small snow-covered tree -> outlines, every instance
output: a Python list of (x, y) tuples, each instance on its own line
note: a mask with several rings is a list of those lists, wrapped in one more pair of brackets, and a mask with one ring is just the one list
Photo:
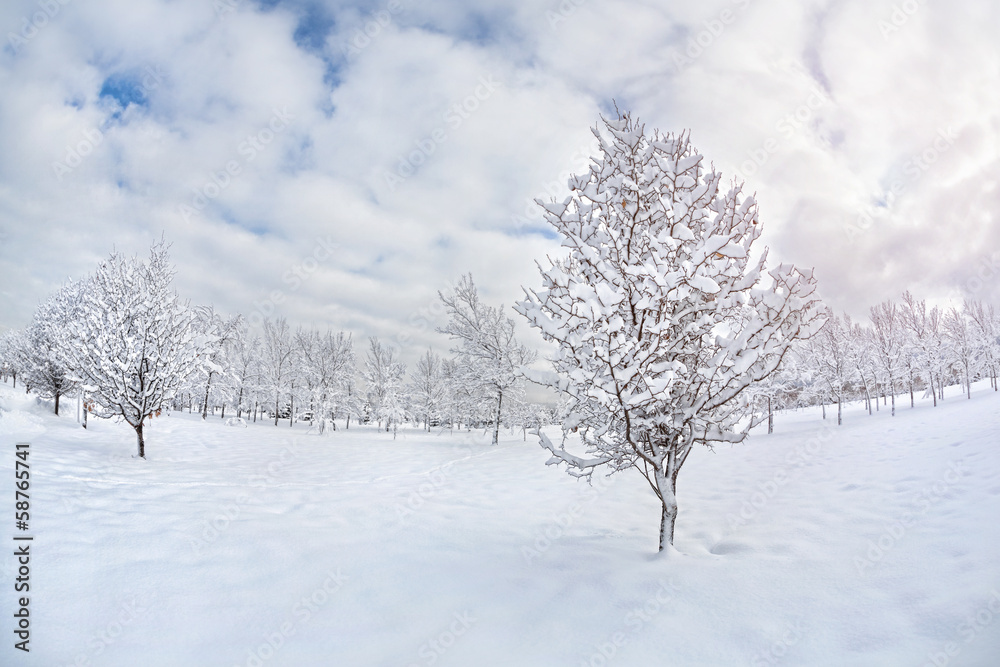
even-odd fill
[(461, 370), (466, 373), (468, 382), (490, 397), (493, 404), (492, 412), (493, 432), (492, 444), (498, 444), (500, 426), (503, 416), (504, 396), (521, 382), (520, 369), (534, 361), (536, 354), (516, 339), (514, 321), (503, 313), (503, 309), (489, 306), (481, 302), (471, 274), (462, 277), (455, 289), (450, 294), (438, 293), (449, 316), (448, 326), (438, 330), (459, 343), (452, 351), (457, 354)]
[(870, 308), (871, 334), (871, 339), (877, 362), (882, 374), (884, 385), (891, 396), (891, 415), (895, 416), (895, 402), (896, 384), (900, 377), (903, 365), (903, 323), (900, 310), (894, 302), (886, 301)]
[(927, 386), (933, 400), (933, 406), (937, 405), (938, 396), (937, 385), (942, 375), (943, 370), (941, 361), (942, 357), (941, 313), (938, 307), (928, 308), (925, 300), (917, 300), (908, 290), (902, 296), (901, 313), (903, 326), (907, 329), (910, 342), (920, 374)]
[(255, 405), (261, 383), (261, 343), (259, 337), (250, 338), (245, 325), (242, 321), (230, 342), (227, 355), (230, 360), (231, 368), (231, 389), (234, 395), (234, 400), (237, 411), (237, 417), (242, 417), (244, 410), (250, 413), (251, 405)]
[(809, 347), (813, 355), (812, 362), (817, 372), (817, 378), (829, 394), (838, 403), (837, 424), (842, 425), (842, 404), (845, 399), (852, 371), (850, 356), (850, 342), (844, 325), (839, 317), (831, 316), (821, 331), (809, 341)]
[(299, 350), (303, 380), (309, 389), (309, 399), (313, 405), (315, 425), (321, 435), (329, 431), (335, 430), (334, 419), (344, 408), (347, 401), (348, 387), (348, 379), (355, 373), (355, 364), (352, 338), (343, 332), (334, 333), (330, 330), (322, 334), (314, 330), (306, 331), (300, 330), (296, 335), (296, 344)]
[[(602, 150), (585, 175), (570, 178), (571, 196), (563, 202), (543, 203), (546, 218), (561, 236), (568, 255), (542, 270), (542, 290), (529, 290), (515, 308), (558, 349), (551, 361), (557, 374), (546, 382), (569, 400), (570, 413), (563, 425), (563, 443), (557, 446), (540, 433), (541, 445), (551, 453), (550, 464), (566, 464), (569, 474), (589, 478), (596, 469), (639, 470), (661, 503), (659, 549), (672, 545), (677, 511), (676, 478), (696, 443), (741, 442), (753, 423), (749, 388), (775, 372), (793, 340), (814, 334), (823, 323), (813, 275), (783, 264), (765, 274), (766, 250), (755, 262), (750, 259), (752, 245), (761, 232), (755, 200), (742, 194), (739, 184), (723, 190), (721, 175), (705, 165), (686, 135), (645, 134), (644, 126), (627, 113), (593, 130)], [(588, 453), (582, 457), (565, 449), (571, 429), (576, 429)]]
[(203, 306), (196, 309), (195, 329), (213, 341), (203, 359), (202, 369), (199, 375), (204, 392), (202, 398), (202, 420), (207, 419), (208, 411), (211, 403), (212, 409), (221, 402), (225, 401), (228, 387), (224, 384), (220, 386), (219, 381), (229, 378), (219, 378), (227, 374), (230, 364), (227, 354), (230, 350), (232, 341), (238, 333), (242, 320), (240, 314), (226, 319), (215, 311), (213, 306)]
[(365, 379), (368, 386), (368, 400), (372, 410), (372, 416), (380, 425), (384, 422), (386, 431), (395, 426), (406, 418), (404, 385), (405, 365), (396, 361), (394, 351), (390, 346), (382, 344), (377, 338), (372, 337), (365, 361)]
[(25, 332), (22, 350), (23, 381), (43, 398), (52, 398), (54, 402), (54, 414), (59, 415), (60, 398), (74, 391), (78, 386), (67, 355), (67, 344), (72, 320), (79, 316), (79, 298), (80, 284), (69, 283), (38, 307), (31, 323)]
[(409, 387), (409, 393), (415, 418), (423, 418), (425, 430), (430, 431), (432, 421), (438, 419), (444, 398), (444, 390), (440, 357), (429, 349), (418, 361), (414, 369), (411, 373), (411, 381)]
[(952, 366), (960, 371), (967, 394), (967, 398), (971, 399), (971, 383), (976, 372), (977, 357), (974, 331), (966, 314), (969, 308), (967, 301), (961, 311), (954, 307), (950, 308), (945, 315), (943, 324)]
[(992, 303), (984, 305), (981, 301), (967, 301), (964, 307), (965, 314), (969, 321), (979, 364), (989, 375), (991, 384), (995, 391), (1000, 390), (997, 383), (998, 367), (1000, 363), (1000, 320)]
[[(265, 383), (274, 399), (274, 425), (278, 425), (280, 410), (283, 396), (291, 396), (294, 386), (295, 346), (287, 322), (284, 318), (273, 320), (266, 318), (263, 322), (262, 353), (262, 372)], [(292, 424), (291, 413), (289, 419)]]
[(196, 313), (169, 288), (174, 274), (169, 261), (167, 245), (161, 242), (154, 245), (146, 262), (115, 253), (99, 265), (93, 276), (81, 285), (80, 316), (72, 319), (70, 325), (71, 344), (67, 346), (67, 354), (74, 371), (89, 388), (98, 416), (120, 416), (136, 431), (139, 458), (145, 458), (143, 423), (167, 407), (181, 383), (201, 366), (212, 342), (211, 338), (197, 333), (193, 326)]

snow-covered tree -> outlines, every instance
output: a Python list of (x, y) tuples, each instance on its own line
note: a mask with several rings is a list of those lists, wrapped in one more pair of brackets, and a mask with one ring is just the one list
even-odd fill
[(891, 397), (891, 415), (895, 416), (895, 397), (897, 382), (902, 371), (903, 349), (903, 323), (900, 310), (894, 302), (886, 301), (870, 308), (871, 334), (871, 339), (876, 361), (881, 371), (883, 382)]
[(520, 369), (534, 361), (535, 354), (516, 339), (514, 321), (503, 313), (503, 309), (489, 306), (481, 302), (471, 275), (462, 277), (454, 291), (449, 294), (438, 292), (449, 317), (448, 326), (438, 330), (459, 343), (452, 351), (458, 355), (460, 367), (467, 375), (467, 381), (475, 385), (492, 399), (493, 445), (498, 443), (500, 425), (503, 417), (503, 404), (505, 395), (514, 390), (521, 381)]
[(241, 323), (235, 332), (229, 345), (228, 357), (231, 365), (231, 390), (234, 395), (234, 400), (237, 411), (237, 417), (242, 417), (244, 410), (251, 412), (251, 405), (256, 418), (256, 405), (260, 398), (259, 393), (262, 379), (261, 370), (261, 343), (259, 337), (250, 338), (245, 324)]
[[(570, 475), (589, 478), (596, 469), (638, 469), (661, 503), (659, 549), (672, 545), (677, 512), (676, 479), (694, 445), (742, 441), (753, 422), (748, 388), (775, 372), (793, 340), (814, 334), (823, 323), (813, 275), (783, 264), (765, 273), (766, 250), (755, 262), (750, 260), (752, 245), (761, 233), (755, 200), (742, 194), (740, 184), (722, 190), (722, 176), (707, 166), (685, 135), (645, 134), (644, 126), (628, 113), (593, 130), (602, 150), (586, 174), (570, 179), (571, 196), (563, 202), (542, 203), (546, 217), (562, 238), (568, 257), (555, 259), (542, 273), (542, 290), (530, 290), (516, 308), (546, 339), (559, 345), (552, 362), (557, 373), (547, 383), (571, 401), (561, 446), (540, 434), (541, 445), (551, 453), (550, 464), (566, 463)], [(588, 454), (581, 457), (565, 449), (571, 429), (577, 429)]]
[[(282, 318), (275, 320), (266, 317), (263, 322), (262, 353), (261, 366), (264, 382), (273, 396), (274, 406), (274, 425), (278, 424), (283, 395), (291, 398), (294, 385), (295, 346), (286, 320)], [(290, 425), (292, 422), (291, 411), (289, 415)]]
[(950, 308), (945, 314), (943, 325), (945, 335), (948, 341), (948, 349), (952, 366), (960, 371), (968, 398), (971, 399), (971, 383), (976, 371), (977, 353), (973, 330), (969, 320), (965, 314), (969, 307), (967, 302), (961, 312), (955, 307)]
[(70, 364), (67, 347), (72, 321), (81, 315), (79, 302), (81, 285), (77, 283), (69, 283), (38, 307), (26, 334), (26, 347), (24, 351), (24, 379), (41, 397), (54, 399), (54, 414), (59, 415), (60, 398), (76, 390), (78, 384)]
[(80, 315), (72, 319), (69, 326), (71, 342), (66, 349), (70, 364), (82, 382), (88, 386), (98, 415), (122, 417), (136, 432), (139, 457), (145, 458), (143, 430), (144, 422), (166, 408), (184, 379), (200, 368), (212, 341), (194, 330), (195, 312), (169, 288), (174, 273), (169, 261), (167, 244), (154, 244), (147, 262), (115, 253), (99, 265), (93, 276), (82, 284), (79, 302)]
[(335, 429), (334, 420), (344, 409), (348, 394), (348, 382), (355, 372), (355, 363), (352, 338), (343, 332), (334, 333), (329, 330), (322, 334), (314, 330), (305, 331), (301, 330), (296, 333), (296, 342), (301, 360), (303, 380), (308, 388), (309, 399), (313, 408), (315, 425), (321, 435)]
[(907, 331), (919, 374), (926, 384), (933, 400), (933, 405), (937, 406), (938, 396), (937, 386), (941, 381), (943, 373), (943, 340), (941, 330), (941, 310), (936, 307), (928, 309), (926, 301), (917, 299), (907, 290), (902, 296), (901, 313), (903, 325)]
[(817, 378), (827, 392), (837, 404), (837, 424), (842, 425), (842, 404), (846, 397), (852, 371), (850, 356), (850, 341), (843, 322), (836, 316), (831, 316), (821, 331), (808, 341), (808, 347), (812, 353), (812, 362), (817, 372)]
[(969, 321), (972, 331), (974, 345), (977, 351), (976, 355), (979, 361), (980, 367), (988, 373), (991, 381), (991, 385), (995, 391), (1000, 390), (997, 380), (998, 370), (1000, 363), (1000, 319), (992, 303), (984, 305), (981, 301), (967, 301), (964, 307), (964, 312)]
[(425, 354), (420, 358), (411, 374), (411, 381), (409, 387), (409, 393), (414, 416), (423, 419), (425, 430), (430, 431), (432, 421), (439, 419), (445, 391), (441, 369), (441, 358), (429, 349)]
[[(194, 325), (197, 330), (213, 341), (203, 360), (202, 370), (197, 376), (203, 388), (202, 405), (202, 419), (207, 419), (210, 403), (213, 408), (220, 403), (224, 403), (227, 394), (226, 377), (230, 364), (227, 355), (242, 323), (242, 317), (238, 315), (227, 318), (216, 312), (213, 306), (203, 306), (196, 309), (196, 320)], [(219, 384), (220, 379), (224, 384)]]
[(368, 387), (368, 400), (372, 410), (372, 418), (378, 421), (380, 427), (384, 421), (386, 432), (406, 419), (404, 378), (405, 374), (405, 365), (396, 361), (393, 348), (380, 342), (377, 337), (372, 337), (370, 341), (369, 349), (366, 356), (364, 376)]

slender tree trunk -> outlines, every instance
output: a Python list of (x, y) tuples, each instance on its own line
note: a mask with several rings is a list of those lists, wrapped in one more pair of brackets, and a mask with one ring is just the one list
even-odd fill
[(773, 434), (773, 421), (772, 398), (768, 397), (768, 434)]
[[(207, 419), (208, 406), (208, 402), (213, 371), (209, 371), (203, 404), (202, 415), (203, 420)], [(213, 407), (213, 415), (214, 413), (214, 405)]]
[(139, 458), (145, 458), (144, 451), (143, 425), (141, 421), (139, 425), (134, 427), (136, 432), (137, 437), (138, 455)]
[(838, 394), (838, 401), (837, 399), (838, 409), (838, 426), (842, 425), (842, 398)]
[(821, 403), (822, 413), (822, 417), (825, 421), (826, 418), (825, 401)]
[(915, 404), (913, 388), (913, 376), (911, 370), (909, 378), (909, 390), (911, 402), (911, 408), (915, 407)]
[(894, 380), (891, 376), (890, 378), (890, 383), (891, 405), (891, 416), (895, 416), (895, 395), (894, 388), (895, 390)]
[(220, 418), (223, 419), (225, 419), (225, 409), (226, 405), (224, 402), (222, 405), (222, 409)]
[(59, 411), (60, 395), (57, 391), (54, 395), (54, 412), (57, 417), (59, 413)]
[(290, 408), (289, 415), (290, 427), (292, 427), (294, 423), (294, 382), (291, 387), (290, 400)]
[(492, 445), (498, 445), (502, 404), (503, 393), (502, 391), (498, 393), (498, 400), (496, 416), (495, 425), (492, 441)]

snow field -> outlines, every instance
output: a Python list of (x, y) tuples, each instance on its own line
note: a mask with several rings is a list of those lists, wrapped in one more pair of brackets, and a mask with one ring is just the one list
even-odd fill
[[(775, 435), (754, 434), (746, 444), (694, 451), (677, 481), (680, 506), (675, 550), (657, 555), (658, 503), (637, 473), (596, 479), (592, 488), (545, 464), (548, 455), (532, 440), (504, 432), (496, 448), (483, 433), (400, 431), (398, 439), (365, 426), (319, 438), (300, 425), (229, 427), (222, 420), (177, 413), (156, 419), (147, 430), (147, 461), (134, 459), (135, 437), (129, 426), (96, 419), (83, 431), (71, 416), (55, 417), (31, 398), (0, 384), (0, 496), (13, 499), (13, 442), (31, 441), (32, 501), (32, 652), (26, 657), (8, 643), (0, 649), (0, 664), (61, 665), (568, 665), (997, 665), (1000, 654), (1000, 397), (981, 384), (968, 402), (954, 389), (937, 409), (927, 400), (869, 417), (858, 404), (846, 409), (843, 427), (811, 410), (777, 414)], [(2, 617), (10, 620), (15, 602), (9, 582), (0, 596)], [(3, 580), (13, 580), (13, 549), (4, 549)], [(2, 528), (7, 545), (14, 531), (12, 517)]]

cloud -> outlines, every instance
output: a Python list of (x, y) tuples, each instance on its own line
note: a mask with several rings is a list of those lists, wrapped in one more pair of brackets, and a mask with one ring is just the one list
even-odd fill
[(584, 170), (596, 146), (589, 128), (617, 102), (662, 131), (691, 130), (695, 145), (727, 175), (740, 177), (758, 197), (773, 259), (816, 267), (823, 294), (832, 306), (863, 316), (871, 304), (906, 290), (939, 300), (958, 293), (997, 300), (996, 281), (973, 281), (979, 265), (1000, 248), (995, 216), (1000, 63), (993, 41), (1000, 16), (991, 2), (920, 3), (903, 15), (893, 2), (754, 0), (683, 3), (563, 1), (557, 2), (250, 2), (93, 1), (68, 3), (32, 33), (33, 1), (6, 3), (0, 9), (0, 35), (32, 34), (6, 43), (0, 63), (0, 328), (24, 326), (36, 305), (70, 276), (81, 277), (113, 249), (140, 254), (162, 234), (171, 242), (179, 292), (222, 311), (282, 315), (297, 325), (350, 329), (359, 338), (375, 334), (418, 351), (449, 346), (433, 329), (443, 323), (435, 295), (470, 270), (488, 301), (509, 305), (539, 279), (533, 262), (559, 250), (532, 201), (565, 196), (567, 175)]

